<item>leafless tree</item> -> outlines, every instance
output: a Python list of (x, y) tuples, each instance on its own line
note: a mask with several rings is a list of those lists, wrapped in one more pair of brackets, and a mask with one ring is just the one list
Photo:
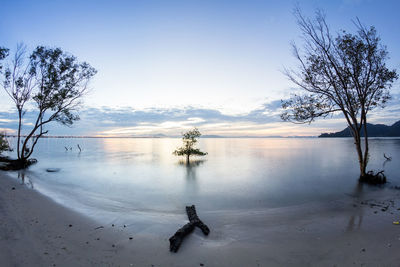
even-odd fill
[[(390, 96), (389, 91), (393, 83), (398, 77), (396, 70), (389, 69), (386, 65), (388, 54), (386, 47), (382, 45), (380, 39), (374, 27), (366, 28), (358, 19), (353, 23), (357, 28), (357, 32), (353, 34), (342, 31), (333, 36), (322, 11), (317, 11), (314, 21), (305, 17), (297, 7), (294, 13), (301, 31), (304, 44), (302, 52), (297, 45), (293, 44), (294, 55), (300, 64), (298, 70), (286, 69), (285, 73), (292, 82), (305, 91), (305, 94), (295, 95), (288, 101), (283, 101), (282, 106), (285, 111), (281, 116), (283, 120), (301, 123), (310, 123), (319, 117), (325, 117), (334, 113), (341, 113), (346, 120), (354, 139), (358, 156), (360, 172), (360, 178), (365, 178), (369, 155), (367, 124), (367, 114), (376, 107), (384, 107)], [(364, 136), (364, 144), (362, 144), (362, 132)]]

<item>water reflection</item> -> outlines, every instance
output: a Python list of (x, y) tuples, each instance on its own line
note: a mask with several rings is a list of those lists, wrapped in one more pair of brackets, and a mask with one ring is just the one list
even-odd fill
[(207, 160), (202, 160), (198, 159), (200, 160), (193, 160), (188, 163), (186, 161), (182, 160), (179, 161), (178, 164), (185, 167), (186, 171), (186, 180), (196, 180), (196, 168), (204, 163)]
[[(346, 232), (350, 232), (355, 230), (359, 230), (361, 227), (363, 220), (364, 211), (363, 207), (359, 207), (357, 203), (353, 205), (357, 205), (353, 210), (352, 214), (350, 216), (349, 221), (346, 228)], [(363, 198), (364, 193), (363, 186), (365, 186), (361, 183), (357, 183), (354, 190), (352, 195), (355, 199), (359, 200)]]
[(25, 185), (24, 184), (33, 189), (34, 189), (34, 186), (31, 180), (31, 178), (30, 180), (26, 174), (26, 170), (21, 170), (19, 171), (18, 172), (18, 181), (20, 178), (21, 182), (21, 185)]
[(197, 171), (199, 167), (200, 166), (206, 161), (204, 160), (198, 159), (200, 160), (193, 160), (189, 162), (187, 162), (184, 160), (179, 160), (178, 165), (185, 169), (184, 177), (185, 179), (184, 185), (184, 190), (185, 194), (187, 197), (187, 199), (191, 199), (193, 201), (198, 196), (199, 192), (197, 177)]
[[(359, 172), (357, 158), (351, 139), (209, 139), (200, 139), (199, 149), (209, 152), (205, 160), (194, 160), (188, 165), (171, 153), (182, 143), (180, 138), (139, 139), (135, 138), (82, 139), (78, 141), (82, 151), (79, 155), (76, 139), (49, 139), (39, 141), (33, 156), (38, 159), (38, 163), (30, 167), (28, 172), (19, 174), (19, 179), (28, 184), (27, 174), (32, 178), (36, 189), (55, 199), (61, 203), (74, 203), (73, 207), (86, 213), (89, 209), (100, 214), (108, 210), (115, 212), (115, 206), (130, 209), (173, 211), (181, 210), (183, 204), (195, 204), (201, 206), (203, 211), (271, 208), (299, 204), (316, 201), (326, 201), (342, 198), (344, 194), (361, 194), (360, 188), (354, 188)], [(382, 169), (383, 153), (392, 157), (392, 163), (385, 165), (385, 173), (393, 185), (400, 184), (400, 178), (397, 166), (400, 164), (400, 140), (371, 140), (369, 169)], [(356, 212), (349, 224), (349, 229), (356, 227), (362, 220)], [(61, 168), (61, 172), (46, 173), (47, 168)], [(366, 186), (363, 191), (370, 191)]]

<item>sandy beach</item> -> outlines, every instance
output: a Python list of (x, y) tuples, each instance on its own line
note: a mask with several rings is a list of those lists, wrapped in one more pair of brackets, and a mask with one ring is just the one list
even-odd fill
[(89, 218), (55, 202), (11, 177), (6, 172), (0, 172), (0, 258), (1, 266), (400, 266), (400, 256), (398, 252), (400, 245), (400, 225), (394, 225), (393, 221), (400, 221), (400, 191), (388, 188), (376, 191), (367, 195), (358, 194), (327, 203), (309, 203), (305, 205), (265, 210), (198, 212), (203, 221), (209, 225), (211, 232), (207, 238), (197, 228), (184, 242), (178, 253), (170, 253), (168, 238), (187, 221), (183, 210), (181, 222), (169, 224), (154, 220), (154, 224), (162, 223), (166, 231), (142, 234), (132, 232), (127, 225), (102, 225)]

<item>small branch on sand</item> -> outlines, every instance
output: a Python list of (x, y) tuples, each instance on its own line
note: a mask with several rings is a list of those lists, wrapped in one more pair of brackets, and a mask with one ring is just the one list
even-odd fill
[(199, 218), (196, 212), (195, 206), (193, 205), (191, 206), (187, 206), (186, 209), (187, 214), (190, 222), (186, 224), (182, 227), (169, 239), (170, 243), (170, 251), (175, 252), (177, 252), (179, 248), (183, 241), (184, 237), (193, 232), (194, 228), (195, 227), (199, 227), (203, 233), (204, 235), (208, 235), (210, 232), (208, 226), (203, 223)]

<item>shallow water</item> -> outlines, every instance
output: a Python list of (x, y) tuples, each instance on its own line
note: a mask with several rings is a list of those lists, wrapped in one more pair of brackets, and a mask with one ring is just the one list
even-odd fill
[[(354, 194), (359, 173), (356, 152), (351, 138), (330, 139), (307, 138), (303, 139), (286, 138), (260, 139), (200, 139), (199, 147), (210, 154), (188, 166), (181, 162), (179, 157), (172, 155), (172, 151), (182, 143), (180, 139), (123, 138), (95, 139), (49, 139), (40, 140), (33, 156), (38, 159), (38, 163), (32, 166), (24, 173), (13, 172), (14, 177), (24, 177), (24, 182), (58, 202), (79, 212), (84, 213), (98, 220), (108, 222), (112, 221), (125, 222), (134, 217), (136, 221), (154, 218), (169, 220), (177, 214), (184, 214), (184, 205), (194, 204), (204, 213), (217, 211), (258, 210), (339, 199)], [(395, 185), (400, 185), (400, 173), (397, 167), (400, 163), (400, 139), (383, 139), (371, 139), (370, 146), (371, 153), (369, 169), (384, 169), (389, 181)], [(384, 163), (383, 152), (392, 157), (392, 161)], [(46, 168), (59, 168), (59, 172), (47, 172)], [(82, 149), (81, 153), (77, 147), (77, 143)], [(73, 149), (67, 151), (64, 147)]]

